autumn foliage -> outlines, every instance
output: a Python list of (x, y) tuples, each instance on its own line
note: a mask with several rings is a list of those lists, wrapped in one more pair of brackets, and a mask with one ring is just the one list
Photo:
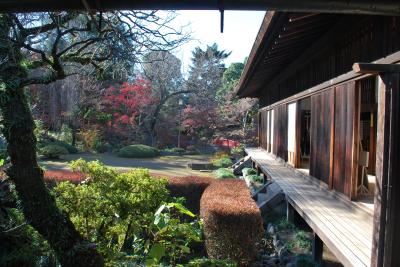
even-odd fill
[(125, 82), (120, 86), (110, 86), (105, 93), (104, 102), (108, 110), (112, 115), (112, 119), (109, 123), (109, 125), (133, 125), (138, 123), (138, 116), (149, 106), (156, 104), (158, 98), (153, 91), (150, 82), (144, 79), (137, 79), (132, 83)]
[(210, 258), (219, 259), (230, 259), (236, 261), (241, 266), (251, 266), (251, 263), (257, 258), (259, 247), (263, 233), (262, 218), (254, 200), (250, 197), (250, 193), (244, 181), (240, 180), (218, 180), (212, 183), (205, 191), (201, 199), (201, 208), (200, 213), (201, 217), (204, 221), (204, 227), (206, 247), (207, 253)]

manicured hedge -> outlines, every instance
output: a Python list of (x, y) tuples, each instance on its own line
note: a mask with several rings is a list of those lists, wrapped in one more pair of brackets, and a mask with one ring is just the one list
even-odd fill
[(170, 192), (171, 196), (176, 197), (183, 197), (187, 200), (185, 205), (188, 209), (194, 213), (199, 214), (200, 208), (200, 202), (202, 195), (204, 191), (215, 179), (209, 177), (189, 176), (187, 177), (171, 177), (167, 178), (168, 181), (167, 188)]
[(159, 150), (155, 148), (149, 146), (138, 144), (136, 145), (131, 145), (121, 148), (117, 155), (119, 156), (117, 157), (132, 158), (148, 158), (155, 157), (159, 155)]
[(41, 154), (47, 158), (50, 159), (57, 159), (62, 155), (67, 154), (69, 153), (67, 149), (61, 146), (51, 144), (53, 145), (47, 145), (40, 149), (40, 154)]
[(82, 182), (85, 178), (85, 177), (82, 173), (78, 172), (74, 172), (69, 170), (46, 170), (44, 173), (44, 178), (46, 182), (57, 182), (68, 181), (72, 183), (78, 183)]
[(263, 233), (262, 218), (254, 200), (250, 197), (250, 193), (244, 181), (235, 179), (230, 179), (226, 180), (218, 180), (212, 183), (205, 191), (201, 199), (201, 205), (200, 214), (204, 222), (205, 241), (207, 253), (210, 258), (217, 259), (227, 259), (234, 260), (240, 266), (251, 266), (251, 263), (259, 256), (259, 250)]

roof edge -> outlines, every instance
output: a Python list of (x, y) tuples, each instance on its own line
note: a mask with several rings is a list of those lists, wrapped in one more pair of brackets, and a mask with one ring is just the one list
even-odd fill
[(268, 11), (265, 15), (255, 40), (248, 59), (245, 66), (238, 83), (235, 89), (235, 96), (238, 96), (240, 98), (249, 97), (253, 96), (246, 91), (246, 86), (248, 82), (260, 60), (264, 57), (260, 56), (264, 53), (266, 44), (271, 39), (269, 34), (277, 22), (279, 17), (284, 13), (282, 12), (272, 11)]

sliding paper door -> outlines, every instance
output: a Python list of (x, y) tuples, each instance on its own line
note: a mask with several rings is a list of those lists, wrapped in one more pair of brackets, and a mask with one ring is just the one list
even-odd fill
[(297, 104), (296, 102), (294, 103), (288, 104), (288, 113), (287, 140), (288, 159), (288, 163), (292, 165), (292, 166), (296, 166), (296, 155), (297, 151), (296, 146), (297, 148), (296, 134), (297, 124), (296, 126), (297, 110)]

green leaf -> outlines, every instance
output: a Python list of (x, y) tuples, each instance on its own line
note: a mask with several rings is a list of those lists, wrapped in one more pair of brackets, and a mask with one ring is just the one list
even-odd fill
[(165, 255), (165, 246), (162, 244), (154, 244), (151, 248), (149, 252), (147, 262), (146, 260), (146, 265), (147, 265), (148, 260), (153, 261), (151, 262), (156, 263), (160, 261)]
[(191, 217), (196, 217), (196, 215), (194, 214), (182, 205), (183, 204), (177, 203), (168, 203), (168, 207), (173, 207), (177, 209), (181, 214), (183, 214), (187, 215)]
[(186, 246), (180, 246), (180, 247), (182, 251), (182, 252), (186, 253), (190, 253), (190, 248)]

